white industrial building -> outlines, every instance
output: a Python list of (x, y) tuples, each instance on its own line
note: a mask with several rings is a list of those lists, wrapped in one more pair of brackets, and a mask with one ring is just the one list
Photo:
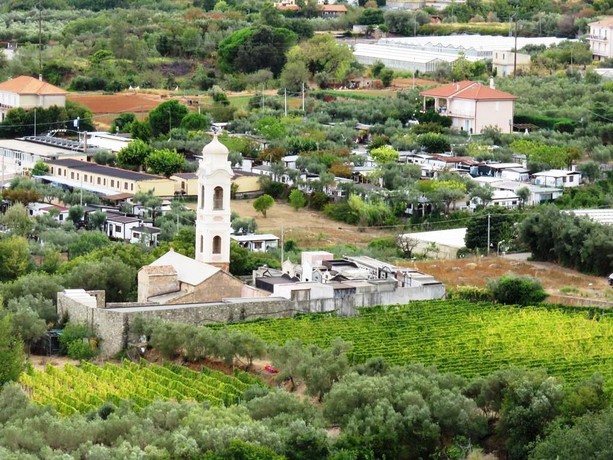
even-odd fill
[(470, 62), (492, 59), (496, 51), (508, 52), (514, 49), (517, 39), (517, 50), (527, 45), (543, 45), (548, 46), (562, 42), (564, 39), (553, 37), (516, 37), (469, 35), (453, 35), (441, 37), (424, 36), (420, 37), (382, 38), (375, 44), (369, 44), (357, 43), (354, 48), (354, 55), (359, 62), (366, 65), (371, 65), (378, 61), (382, 62), (391, 69), (425, 72), (431, 72), (444, 63), (454, 63), (461, 54)]
[(600, 224), (613, 225), (613, 207), (608, 209), (578, 209), (567, 211), (566, 212), (573, 214), (580, 217), (586, 217)]
[(400, 46), (440, 53), (455, 54), (462, 52), (467, 56), (480, 56), (486, 58), (491, 58), (494, 51), (498, 50), (501, 51), (514, 49), (516, 42), (518, 51), (528, 45), (544, 45), (548, 47), (552, 45), (556, 45), (567, 39), (552, 37), (521, 37), (505, 36), (473, 35), (463, 34), (461, 35), (437, 36), (428, 36), (385, 38), (378, 40), (377, 44), (392, 46)]
[[(450, 64), (454, 62), (458, 59), (458, 55), (432, 52), (409, 48), (376, 44), (363, 44), (359, 43), (355, 45), (354, 56), (359, 63), (366, 65), (372, 65), (378, 61), (382, 63), (388, 68), (396, 70), (403, 70), (425, 72), (432, 72), (439, 66), (446, 63)], [(474, 62), (482, 58), (468, 57), (467, 59)]]

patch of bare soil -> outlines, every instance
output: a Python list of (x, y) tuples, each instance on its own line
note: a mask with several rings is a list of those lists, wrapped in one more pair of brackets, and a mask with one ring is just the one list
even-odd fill
[(68, 96), (68, 100), (84, 105), (94, 114), (116, 114), (126, 112), (140, 113), (144, 112), (148, 112), (156, 107), (163, 101), (159, 96), (139, 93), (127, 93), (109, 94), (79, 94), (75, 93)]
[(485, 287), (488, 279), (497, 278), (506, 274), (511, 274), (523, 276), (531, 276), (539, 279), (548, 293), (557, 295), (566, 291), (580, 297), (604, 300), (609, 288), (605, 278), (587, 275), (550, 263), (515, 260), (503, 257), (485, 257), (450, 260), (436, 260), (418, 261), (414, 263), (406, 263), (407, 266), (414, 266), (418, 269), (433, 276), (444, 283), (448, 287), (454, 287), (462, 285)]
[(413, 85), (418, 86), (424, 86), (429, 87), (439, 85), (436, 81), (432, 80), (428, 80), (419, 78), (397, 78), (392, 81), (392, 86), (398, 88), (412, 88)]
[(333, 246), (343, 244), (353, 244), (359, 246), (366, 246), (374, 239), (393, 235), (385, 229), (362, 228), (335, 221), (326, 217), (320, 212), (312, 211), (306, 208), (296, 211), (288, 205), (284, 203), (277, 202), (269, 209), (265, 218), (253, 208), (253, 200), (232, 200), (232, 209), (242, 217), (254, 217), (257, 224), (257, 232), (262, 233), (271, 233), (280, 237), (283, 229), (285, 241), (290, 239), (296, 240), (301, 248), (307, 248)]
[(67, 364), (79, 365), (79, 361), (71, 359), (67, 357), (63, 356), (62, 357), (56, 356), (50, 356), (30, 355), (28, 360), (34, 370), (39, 371), (45, 371), (47, 364), (61, 369)]

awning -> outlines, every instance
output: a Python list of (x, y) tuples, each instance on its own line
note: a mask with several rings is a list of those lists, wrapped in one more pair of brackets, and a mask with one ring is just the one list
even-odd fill
[(102, 195), (112, 195), (117, 194), (117, 191), (112, 189), (97, 186), (84, 182), (76, 180), (72, 180), (55, 176), (49, 175), (34, 176), (49, 182), (65, 185), (77, 189), (81, 189), (93, 192), (94, 193)]
[(118, 201), (125, 200), (134, 196), (134, 194), (128, 193), (115, 193), (117, 194), (107, 195), (103, 197), (103, 198), (110, 201)]

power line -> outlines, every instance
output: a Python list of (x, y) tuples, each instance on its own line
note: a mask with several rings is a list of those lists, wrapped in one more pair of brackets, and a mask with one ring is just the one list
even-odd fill
[[(66, 120), (56, 121), (43, 123), (37, 122), (38, 123), (18, 124), (10, 124), (0, 123), (0, 128), (10, 128), (25, 127), (29, 127), (51, 125), (55, 125), (62, 124), (71, 123), (76, 119), (70, 119)], [(80, 120), (88, 120), (93, 121), (93, 118), (105, 116), (103, 115), (96, 116), (88, 117), (84, 118), (80, 118)]]

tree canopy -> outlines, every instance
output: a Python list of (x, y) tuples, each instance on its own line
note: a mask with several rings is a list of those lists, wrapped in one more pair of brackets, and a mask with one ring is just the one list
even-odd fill
[(219, 45), (219, 60), (220, 68), (226, 72), (240, 72), (251, 73), (263, 69), (270, 69), (274, 76), (278, 76), (286, 62), (285, 52), (297, 42), (297, 35), (289, 29), (278, 27), (272, 27), (264, 25), (243, 28), (221, 41)]

